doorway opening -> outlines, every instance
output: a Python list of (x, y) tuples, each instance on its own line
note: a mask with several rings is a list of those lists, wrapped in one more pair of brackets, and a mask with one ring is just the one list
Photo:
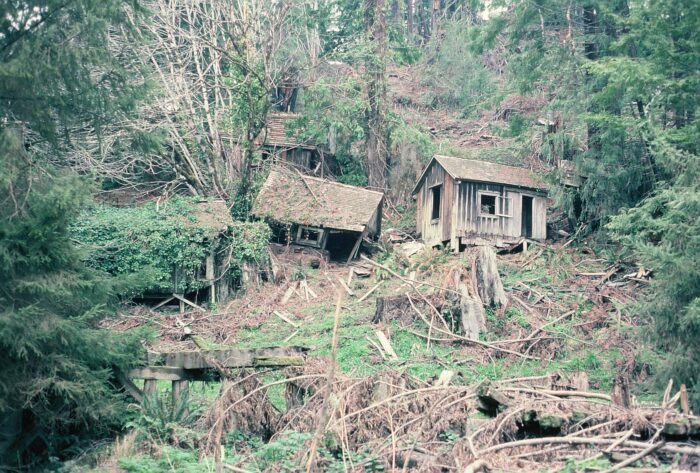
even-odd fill
[(521, 232), (522, 236), (528, 238), (532, 238), (532, 230), (533, 208), (533, 197), (527, 196), (522, 196)]
[(352, 232), (335, 232), (331, 231), (328, 238), (325, 249), (328, 250), (329, 254), (330, 260), (336, 262), (345, 262), (348, 258), (353, 250), (359, 234)]

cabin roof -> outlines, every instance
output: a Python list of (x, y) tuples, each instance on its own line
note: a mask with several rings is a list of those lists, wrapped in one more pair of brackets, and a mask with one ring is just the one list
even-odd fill
[(264, 140), (263, 144), (267, 146), (287, 148), (297, 148), (316, 149), (314, 144), (303, 141), (299, 136), (298, 130), (292, 128), (288, 128), (287, 124), (300, 116), (296, 113), (282, 112), (274, 112), (268, 114), (265, 127), (261, 135), (261, 140)]
[(189, 226), (204, 228), (209, 231), (210, 236), (215, 236), (228, 230), (233, 224), (233, 220), (227, 204), (224, 200), (213, 200), (194, 203), (191, 215), (195, 218), (186, 220)]
[(252, 214), (258, 217), (269, 217), (282, 223), (291, 223), (359, 232), (363, 231), (375, 214), (383, 198), (383, 193), (304, 175), (285, 167), (276, 167), (271, 170), (253, 205)]
[(435, 155), (419, 178), (413, 190), (413, 194), (417, 193), (428, 169), (436, 161), (454, 180), (462, 180), (501, 184), (531, 189), (545, 190), (549, 187), (526, 168), (511, 166), (480, 160), (460, 158), (439, 155)]

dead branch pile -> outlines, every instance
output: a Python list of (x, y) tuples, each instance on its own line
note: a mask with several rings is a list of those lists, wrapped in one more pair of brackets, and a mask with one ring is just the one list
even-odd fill
[[(279, 417), (273, 428), (272, 440), (287, 432), (314, 432), (319, 426), (319, 412), (328, 395), (332, 409), (323, 419), (324, 447), (347, 460), (353, 471), (362, 471), (362, 465), (352, 465), (351, 454), (369, 452), (384, 464), (386, 471), (478, 471), (466, 469), (470, 464), (521, 471), (539, 471), (544, 464), (557, 468), (570, 458), (604, 457), (619, 465), (630, 464), (641, 458), (657, 466), (677, 461), (683, 466), (695, 465), (700, 459), (700, 418), (684, 415), (667, 405), (653, 408), (628, 408), (613, 404), (610, 396), (602, 393), (575, 390), (581, 380), (564, 379), (560, 374), (467, 386), (450, 385), (448, 376), (429, 384), (395, 372), (363, 378), (335, 375), (330, 392), (324, 390), (329, 360), (317, 360), (304, 367), (286, 369), (288, 381), (286, 393), (288, 410)], [(225, 411), (233, 411), (246, 419), (251, 418), (259, 407), (242, 404), (240, 395), (227, 398)], [(227, 421), (225, 425), (257, 431), (256, 422)], [(323, 459), (318, 455), (312, 469), (323, 472)], [(477, 410), (487, 415), (489, 420), (476, 415)]]
[(259, 374), (253, 371), (241, 370), (235, 377), (222, 380), (219, 396), (213, 406), (199, 420), (199, 430), (206, 432), (206, 436), (199, 441), (200, 454), (206, 454), (215, 453), (220, 448), (222, 435), (235, 430), (258, 436), (265, 440), (269, 439), (273, 434), (280, 415), (270, 401), (268, 396), (259, 379)]

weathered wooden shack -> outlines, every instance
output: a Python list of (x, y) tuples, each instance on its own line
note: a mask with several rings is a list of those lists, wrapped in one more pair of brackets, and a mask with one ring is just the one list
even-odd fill
[(278, 166), (271, 170), (253, 205), (252, 214), (281, 225), (277, 230), (278, 241), (285, 241), (292, 244), (328, 251), (332, 260), (349, 260), (357, 256), (363, 238), (377, 238), (381, 231), (383, 193), (301, 174), (294, 169)]
[(279, 163), (286, 163), (295, 167), (306, 173), (322, 176), (330, 174), (333, 157), (330, 151), (321, 146), (304, 139), (300, 137), (300, 130), (295, 130), (292, 124), (298, 117), (296, 113), (276, 112), (268, 115), (266, 125), (258, 139), (264, 161)]
[(462, 251), (465, 246), (482, 243), (502, 244), (517, 241), (522, 238), (541, 240), (546, 238), (547, 187), (526, 169), (483, 161), (435, 155), (420, 176), (413, 190), (417, 205), (416, 227), (425, 243), (434, 246), (449, 243), (453, 251)]

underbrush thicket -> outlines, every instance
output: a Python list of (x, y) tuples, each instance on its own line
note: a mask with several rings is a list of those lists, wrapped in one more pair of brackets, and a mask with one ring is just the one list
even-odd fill
[(162, 290), (174, 292), (189, 292), (210, 284), (203, 277), (201, 271), (204, 259), (213, 252), (229, 266), (226, 277), (235, 279), (240, 276), (240, 266), (246, 262), (265, 262), (267, 257), (267, 245), (270, 235), (270, 228), (264, 223), (225, 221), (220, 217), (200, 220), (201, 214), (207, 212), (207, 202), (190, 198), (176, 196), (162, 203), (149, 202), (137, 207), (93, 206), (81, 214), (71, 229), (84, 252), (84, 261), (88, 266), (115, 276), (120, 283), (120, 294), (125, 295), (139, 295), (148, 290)]

